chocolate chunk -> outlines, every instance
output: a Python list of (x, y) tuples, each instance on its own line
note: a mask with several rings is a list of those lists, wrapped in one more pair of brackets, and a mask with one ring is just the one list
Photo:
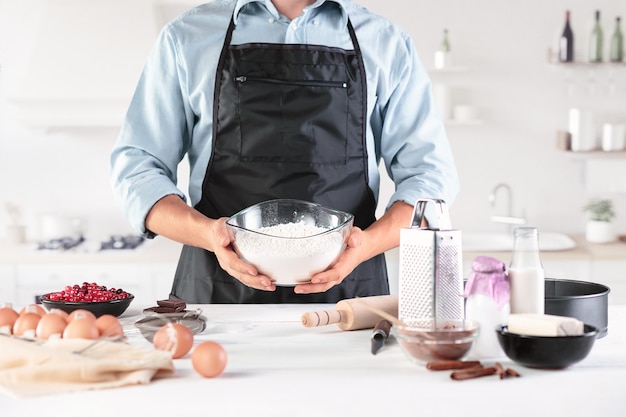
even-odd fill
[(186, 302), (183, 300), (166, 299), (164, 300), (158, 300), (157, 303), (158, 307), (173, 308), (175, 312), (176, 311), (181, 311), (185, 309), (186, 307)]
[(178, 310), (174, 308), (170, 307), (167, 307), (155, 306), (153, 307), (147, 308), (143, 310), (145, 312), (143, 313), (149, 312), (160, 313), (158, 314), (167, 313), (175, 313), (180, 312), (185, 310)]

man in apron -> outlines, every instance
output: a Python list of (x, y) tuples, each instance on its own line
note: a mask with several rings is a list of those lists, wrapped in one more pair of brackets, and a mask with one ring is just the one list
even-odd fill
[[(368, 79), (358, 37), (347, 10), (356, 6), (346, 1), (301, 0), (249, 1), (216, 1), (211, 13), (230, 11), (214, 73), (212, 97), (204, 91), (204, 101), (212, 99), (211, 112), (200, 112), (207, 104), (193, 108), (193, 99), (189, 100), (191, 120), (186, 118), (190, 142), (202, 140), (201, 126), (210, 124), (210, 155), (203, 154), (206, 165), (188, 147), (192, 173), (203, 181), (195, 181), (200, 191), (192, 207), (185, 203), (179, 192), (155, 195), (141, 231), (145, 236), (163, 235), (184, 244), (170, 296), (192, 303), (269, 303), (334, 302), (351, 297), (389, 294), (384, 251), (398, 245), (398, 228), (410, 225), (412, 209), (410, 201), (396, 200), (378, 222), (375, 217), (377, 201), (370, 182), (368, 137)], [(355, 214), (355, 226), (346, 251), (334, 267), (313, 277), (311, 283), (290, 287), (277, 287), (253, 267), (238, 259), (230, 245), (224, 219), (252, 204), (277, 198), (291, 198), (316, 202), (325, 206)], [(233, 42), (234, 38), (255, 39), (244, 34), (255, 17), (269, 15), (296, 30), (299, 24), (316, 22), (306, 19), (307, 13), (336, 23), (350, 42), (346, 47), (328, 46), (317, 43), (253, 41)], [(138, 104), (133, 103), (112, 158), (114, 174), (118, 164), (131, 171), (128, 159), (141, 146), (144, 152), (150, 148), (132, 140), (133, 113)], [(193, 28), (203, 10), (197, 9), (178, 21)], [(176, 20), (169, 35), (174, 46), (188, 42), (176, 29)], [(450, 189), (437, 192), (455, 195), (456, 173), (452, 163)], [(181, 84), (194, 78), (195, 73), (187, 67), (188, 79), (181, 75), (177, 75)], [(447, 142), (443, 142), (445, 158), (451, 159)], [(151, 163), (143, 162), (133, 167), (143, 169)], [(139, 186), (134, 173), (135, 181), (124, 192)], [(158, 159), (159, 146), (151, 158)], [(123, 175), (118, 174), (117, 181), (122, 184)], [(143, 78), (149, 79), (148, 65)], [(201, 65), (192, 70), (203, 71)], [(201, 123), (210, 116), (210, 123)]]

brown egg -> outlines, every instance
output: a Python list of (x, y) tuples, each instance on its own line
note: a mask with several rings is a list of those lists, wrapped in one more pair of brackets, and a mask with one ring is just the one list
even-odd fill
[(37, 326), (35, 332), (36, 337), (45, 340), (49, 338), (54, 335), (58, 335), (58, 337), (62, 337), (65, 328), (67, 324), (65, 318), (60, 315), (52, 313), (48, 313), (42, 317), (39, 321)]
[(9, 306), (4, 307), (0, 308), (0, 333), (11, 333), (13, 327), (15, 322), (19, 315), (14, 309)]
[(170, 352), (174, 359), (180, 358), (188, 353), (193, 345), (193, 333), (189, 328), (181, 324), (175, 323), (171, 323), (163, 326), (156, 332), (153, 338), (153, 343), (156, 349)]
[(77, 317), (68, 323), (63, 332), (63, 338), (71, 338), (94, 339), (94, 340), (99, 338), (99, 333), (97, 328), (95, 325), (95, 320), (91, 320), (90, 318), (81, 317)]
[(47, 312), (41, 305), (35, 304), (29, 304), (22, 308), (19, 313), (21, 315), (25, 313), (25, 312), (36, 313), (41, 317), (46, 314), (47, 314)]
[(69, 314), (66, 312), (58, 308), (52, 308), (49, 312), (49, 314), (55, 314), (60, 316), (63, 317), (66, 322), (70, 321), (69, 320)]
[(119, 320), (115, 316), (108, 314), (104, 314), (96, 319), (95, 324), (99, 332), (100, 337), (123, 337), (124, 335), (123, 327)]
[(96, 318), (96, 317), (93, 313), (88, 310), (84, 309), (77, 309), (68, 314), (68, 319), (67, 317), (68, 322), (75, 320), (77, 318), (86, 318), (92, 321), (93, 322), (95, 322)]
[(223, 347), (218, 342), (207, 341), (201, 343), (194, 348), (191, 357), (193, 367), (201, 376), (208, 378), (212, 378), (220, 375), (225, 369), (227, 362), (227, 354)]
[(34, 337), (37, 325), (41, 318), (37, 313), (28, 312), (24, 312), (17, 318), (14, 324), (13, 329), (13, 334), (17, 336), (23, 336)]

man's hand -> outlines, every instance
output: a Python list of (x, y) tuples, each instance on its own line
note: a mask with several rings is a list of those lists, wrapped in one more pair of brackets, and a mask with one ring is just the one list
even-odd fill
[(215, 255), (221, 267), (229, 274), (240, 281), (245, 285), (256, 289), (268, 291), (273, 291), (277, 288), (268, 276), (258, 274), (258, 270), (253, 266), (241, 260), (233, 250), (227, 227), (225, 223), (228, 218), (220, 218), (213, 222), (209, 230), (209, 241)]
[(360, 228), (353, 226), (347, 240), (347, 246), (345, 250), (331, 268), (315, 275), (311, 279), (311, 283), (297, 285), (294, 289), (295, 292), (300, 294), (324, 292), (343, 281), (343, 279), (347, 276), (365, 259), (364, 257), (362, 244), (366, 236)]
[(314, 275), (311, 279), (311, 283), (297, 285), (293, 290), (299, 294), (323, 292), (342, 282), (359, 264), (379, 254), (398, 246), (399, 242), (400, 229), (409, 225), (413, 212), (413, 206), (398, 200), (391, 207), (381, 218), (364, 230), (357, 227), (353, 227), (347, 241), (347, 248), (334, 265), (326, 271)]
[(226, 223), (227, 218), (213, 219), (209, 218), (188, 205), (178, 195), (168, 195), (157, 202), (150, 211), (146, 219), (146, 228), (155, 233), (184, 244), (205, 249), (215, 254), (220, 265), (226, 272), (247, 286), (261, 290), (274, 291), (276, 287), (269, 277), (259, 274), (255, 267), (241, 260), (234, 251), (231, 245), (230, 235)]

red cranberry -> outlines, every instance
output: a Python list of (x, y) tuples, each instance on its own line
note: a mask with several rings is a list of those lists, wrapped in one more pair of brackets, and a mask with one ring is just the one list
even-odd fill
[(48, 295), (48, 299), (55, 301), (76, 302), (105, 302), (118, 299), (123, 299), (128, 298), (129, 294), (121, 288), (113, 288), (107, 289), (107, 287), (96, 283), (83, 282), (82, 286), (77, 284), (65, 286), (63, 290), (51, 293)]

